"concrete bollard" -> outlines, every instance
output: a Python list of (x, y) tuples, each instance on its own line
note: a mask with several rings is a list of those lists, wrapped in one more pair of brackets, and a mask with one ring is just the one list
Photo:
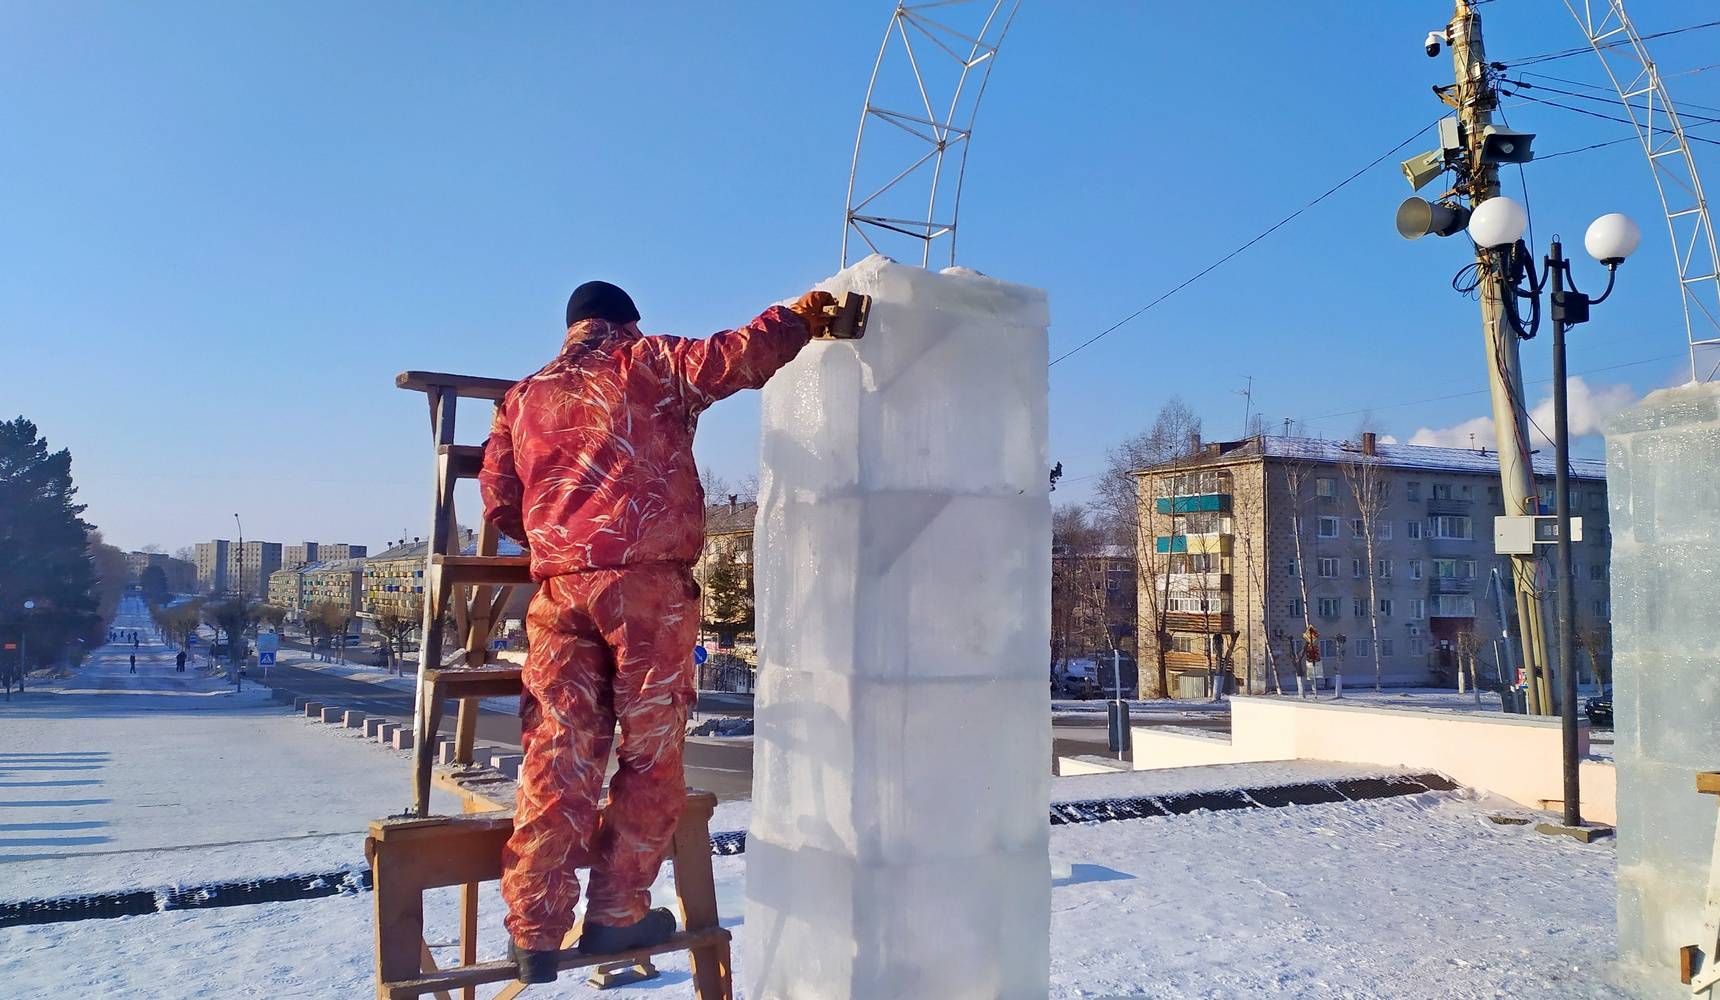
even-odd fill
[(382, 726), (387, 723), (385, 719), (373, 717), (366, 717), (363, 723), (363, 737), (372, 739), (376, 738)]
[(391, 745), (397, 750), (411, 750), (414, 745), (414, 733), (410, 727), (400, 727), (393, 734)]
[(322, 709), (320, 715), (321, 721), (326, 724), (338, 724), (342, 722), (344, 710), (337, 707), (329, 707)]
[(302, 696), (295, 696), (292, 701), (294, 711), (303, 711), (306, 705), (309, 703), (310, 699)]
[(385, 722), (379, 727), (376, 737), (381, 744), (388, 745), (392, 745), (394, 735), (401, 727), (398, 723)]
[(446, 767), (456, 763), (457, 745), (453, 740), (444, 740), (438, 743), (438, 762)]
[(343, 716), (343, 721), (345, 728), (353, 728), (355, 729), (363, 727), (366, 720), (366, 715), (362, 712), (351, 710), (347, 710)]
[(499, 754), (492, 757), (490, 766), (510, 778), (517, 779), (521, 763), (523, 762), (523, 756), (518, 754)]
[(322, 702), (308, 701), (303, 706), (306, 717), (314, 719), (320, 718), (323, 708)]
[(478, 766), (490, 766), (493, 756), (502, 752), (496, 748), (484, 746), (475, 746), (473, 753), (473, 763)]

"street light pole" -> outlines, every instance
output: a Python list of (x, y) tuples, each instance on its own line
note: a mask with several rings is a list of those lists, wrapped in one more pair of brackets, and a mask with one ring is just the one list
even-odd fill
[[(1555, 236), (1539, 276), (1521, 239), (1527, 214), (1508, 198), (1497, 198), (1476, 210), (1469, 220), (1469, 233), (1486, 255), (1489, 266), (1497, 269), (1507, 293), (1505, 316), (1512, 330), (1524, 341), (1535, 336), (1540, 322), (1542, 292), (1549, 292), (1553, 330), (1553, 380), (1555, 467), (1556, 587), (1563, 784), (1563, 833), (1582, 829), (1579, 776), (1574, 621), (1573, 522), (1570, 509), (1566, 336), (1568, 328), (1588, 321), (1591, 307), (1607, 300), (1613, 289), (1618, 267), (1638, 245), (1641, 234), (1634, 222), (1619, 213), (1604, 215), (1590, 225), (1584, 240), (1586, 250), (1607, 268), (1607, 285), (1600, 295), (1592, 298), (1576, 288), (1560, 241)], [(1518, 312), (1518, 299), (1530, 303), (1530, 316), (1526, 321)]]
[(1563, 823), (1569, 827), (1581, 827), (1575, 666), (1573, 553), (1571, 539), (1568, 414), (1566, 376), (1566, 321), (1565, 262), (1560, 241), (1553, 239), (1547, 264), (1551, 289), (1553, 335), (1552, 364), (1556, 468), (1555, 477), (1557, 530), (1557, 612), (1559, 636), (1560, 700), (1563, 770)]

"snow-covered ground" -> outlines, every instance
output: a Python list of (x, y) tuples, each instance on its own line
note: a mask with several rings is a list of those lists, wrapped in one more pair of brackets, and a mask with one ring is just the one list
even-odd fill
[[(1490, 824), (1489, 814), (1521, 808), (1456, 792), (1312, 806), (1211, 812), (1053, 829), (1052, 997), (1618, 997), (1629, 993), (1612, 981), (1614, 847), (1539, 836), (1529, 827)], [(140, 654), (139, 676), (126, 674), (126, 650), (107, 648), (80, 674), (0, 708), (0, 901), (100, 890), (190, 884), (360, 865), (365, 821), (401, 807), (406, 797), (410, 760), (347, 731), (303, 720), (249, 692), (235, 696), (219, 681), (174, 674), (165, 652)], [(372, 897), (361, 895), (0, 929), (0, 995), (26, 1000), (82, 996), (171, 998), (364, 996), (372, 990)], [(1054, 799), (1069, 800), (1334, 779), (1382, 770), (1309, 761), (1054, 779)], [(744, 938), (744, 855), (715, 858), (720, 909), (737, 936)], [(452, 960), (458, 896), (451, 889), (430, 896), (430, 940), (440, 960)], [(669, 957), (657, 982), (605, 994), (619, 999), (690, 995), (684, 961)], [(482, 957), (498, 957), (505, 947), (494, 883), (481, 900)], [(744, 829), (750, 803), (721, 804), (712, 829)], [(529, 996), (589, 996), (571, 973), (555, 988), (535, 987)], [(672, 890), (666, 876), (656, 888), (666, 902)]]

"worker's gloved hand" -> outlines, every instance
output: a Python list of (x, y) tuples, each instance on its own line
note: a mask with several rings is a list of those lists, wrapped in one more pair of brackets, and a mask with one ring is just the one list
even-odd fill
[(826, 312), (826, 308), (833, 308), (836, 304), (836, 298), (830, 293), (814, 289), (802, 295), (789, 309), (804, 320), (813, 337), (821, 337), (826, 334), (834, 318), (832, 314)]

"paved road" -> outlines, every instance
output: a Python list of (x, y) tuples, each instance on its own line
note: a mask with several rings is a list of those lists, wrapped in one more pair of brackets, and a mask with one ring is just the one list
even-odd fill
[[(75, 673), (56, 685), (59, 689), (98, 692), (180, 695), (222, 693), (230, 688), (221, 677), (210, 678), (194, 671), (189, 664), (184, 673), (175, 670), (176, 649), (159, 641), (142, 599), (127, 595), (116, 610), (113, 628), (138, 634), (138, 643), (135, 647), (129, 639), (108, 643), (95, 649)], [(131, 672), (131, 656), (136, 656), (136, 674)]]

